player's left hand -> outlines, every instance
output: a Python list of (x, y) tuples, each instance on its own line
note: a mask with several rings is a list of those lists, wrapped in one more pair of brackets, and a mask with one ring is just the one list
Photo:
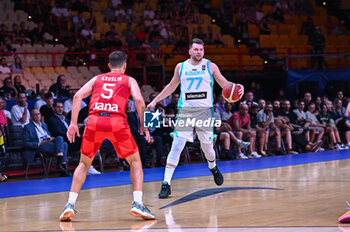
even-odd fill
[(67, 131), (67, 137), (70, 142), (70, 143), (74, 143), (75, 141), (75, 135), (77, 134), (79, 138), (80, 136), (79, 129), (77, 124), (75, 124), (71, 123)]

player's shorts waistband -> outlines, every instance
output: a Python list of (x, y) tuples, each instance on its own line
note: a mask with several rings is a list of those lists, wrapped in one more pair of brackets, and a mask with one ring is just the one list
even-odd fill
[(109, 117), (122, 116), (122, 115), (114, 113), (106, 112), (96, 112), (90, 115), (92, 115), (105, 117)]

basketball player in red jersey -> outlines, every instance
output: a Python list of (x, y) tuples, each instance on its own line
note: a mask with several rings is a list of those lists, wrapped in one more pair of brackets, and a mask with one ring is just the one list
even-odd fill
[[(135, 79), (124, 74), (126, 67), (126, 61), (127, 57), (125, 53), (121, 51), (116, 51), (110, 54), (108, 66), (112, 72), (102, 74), (94, 77), (79, 90), (75, 95), (73, 99), (72, 108), (71, 122), (67, 132), (67, 136), (70, 142), (74, 142), (76, 135), (80, 137), (77, 121), (79, 110), (81, 105), (82, 99), (92, 95), (89, 107), (89, 114), (85, 130), (82, 141), (81, 150), (82, 155), (78, 166), (75, 170), (67, 204), (59, 217), (60, 221), (70, 221), (75, 213), (75, 204), (80, 190), (86, 178), (87, 172), (93, 160), (94, 156), (100, 147), (103, 140), (108, 138), (112, 143), (119, 157), (126, 159), (130, 166), (130, 176), (133, 187), (133, 195), (134, 199), (130, 213), (132, 216), (141, 217), (144, 219), (157, 219), (143, 203), (142, 198), (143, 172), (139, 153), (138, 148), (130, 131), (126, 118), (125, 110), (130, 93), (135, 100), (137, 112), (142, 123), (143, 120), (143, 111), (145, 104), (138, 85)], [(145, 135), (148, 142), (150, 141), (150, 135), (148, 130), (141, 128)]]

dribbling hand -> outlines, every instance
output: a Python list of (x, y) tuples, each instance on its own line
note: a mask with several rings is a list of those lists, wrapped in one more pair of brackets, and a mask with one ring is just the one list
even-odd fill
[(241, 86), (241, 88), (239, 88), (238, 93), (240, 96), (243, 96), (244, 92), (244, 86), (240, 84), (235, 84)]
[(75, 141), (75, 136), (76, 134), (79, 138), (80, 136), (79, 129), (77, 124), (70, 124), (70, 125), (67, 131), (67, 137), (70, 142), (70, 143), (74, 143)]

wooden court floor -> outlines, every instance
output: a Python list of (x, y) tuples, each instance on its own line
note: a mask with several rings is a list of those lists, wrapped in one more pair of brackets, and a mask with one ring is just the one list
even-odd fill
[(350, 199), (350, 159), (323, 162), (224, 174), (225, 180), (223, 186), (217, 187), (210, 176), (177, 179), (172, 181), (172, 194), (170, 198), (161, 200), (157, 198), (160, 187), (160, 181), (144, 183), (144, 201), (148, 206), (159, 218), (155, 221), (144, 221), (129, 215), (132, 199), (132, 190), (130, 185), (117, 186), (82, 190), (78, 200), (76, 209), (78, 213), (71, 222), (59, 222), (58, 217), (67, 199), (68, 192), (61, 192), (0, 199), (0, 231), (91, 231), (95, 230), (156, 231), (350, 231), (350, 226), (337, 224), (337, 218), (346, 211), (345, 201)]

